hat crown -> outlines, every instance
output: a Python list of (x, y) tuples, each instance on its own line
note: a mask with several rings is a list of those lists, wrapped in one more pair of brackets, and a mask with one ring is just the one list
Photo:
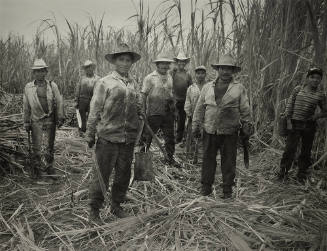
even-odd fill
[(41, 58), (40, 59), (36, 59), (33, 64), (32, 69), (39, 69), (46, 68), (48, 67), (44, 60)]
[(233, 59), (232, 55), (228, 54), (224, 54), (226, 55), (223, 55), (220, 59), (218, 63), (218, 65), (236, 66), (234, 58)]
[(117, 53), (130, 52), (130, 50), (129, 46), (125, 43), (119, 43), (114, 51), (114, 53)]
[(83, 65), (84, 67), (92, 65), (96, 65), (90, 60), (86, 60)]
[(170, 55), (167, 53), (162, 53), (158, 54), (158, 55), (154, 61), (155, 62), (173, 62), (173, 60), (172, 60)]
[(189, 60), (189, 57), (186, 57), (185, 53), (182, 51), (180, 51), (177, 56), (176, 58), (175, 56), (175, 60)]
[(200, 65), (196, 67), (195, 70), (195, 71), (200, 70), (202, 70), (206, 71), (207, 70), (205, 66), (204, 65)]

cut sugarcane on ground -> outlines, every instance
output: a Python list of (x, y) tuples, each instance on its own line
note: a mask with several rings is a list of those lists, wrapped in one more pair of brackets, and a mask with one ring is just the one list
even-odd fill
[(77, 128), (65, 127), (57, 132), (55, 160), (55, 166), (61, 177), (57, 182), (45, 177), (36, 182), (30, 179), (27, 172), (10, 172), (1, 177), (0, 240), (0, 250), (46, 250), (53, 248), (64, 250), (101, 250), (105, 248), (109, 250), (197, 250), (326, 250), (327, 240), (327, 193), (324, 189), (323, 170), (314, 170), (310, 180), (303, 187), (292, 180), (287, 183), (278, 183), (272, 180), (278, 167), (279, 152), (267, 149), (251, 157), (250, 169), (244, 169), (242, 152), (238, 155), (237, 172), (237, 182), (234, 188), (234, 200), (220, 200), (221, 173), (218, 166), (213, 194), (207, 198), (199, 195), (200, 163), (194, 166), (184, 159), (183, 149), (177, 148), (177, 159), (185, 165), (183, 169), (172, 168), (163, 164), (160, 160), (162, 156), (157, 147), (153, 147), (153, 164), (156, 173), (155, 182), (133, 181), (127, 194), (132, 200), (122, 205), (131, 216), (120, 220), (110, 213), (110, 205), (106, 204), (100, 215), (106, 224), (99, 226), (88, 222), (88, 185), (93, 174), (94, 164), (91, 157), (92, 153), (82, 138), (78, 137)]

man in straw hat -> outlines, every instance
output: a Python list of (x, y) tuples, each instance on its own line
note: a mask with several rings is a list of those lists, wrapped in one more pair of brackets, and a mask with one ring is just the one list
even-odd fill
[[(175, 103), (173, 95), (172, 77), (167, 73), (173, 60), (166, 55), (160, 55), (153, 61), (156, 65), (156, 70), (151, 73), (144, 78), (143, 85), (141, 92), (143, 96), (143, 104), (146, 110), (147, 118), (149, 125), (155, 134), (160, 129), (162, 130), (165, 142), (165, 149), (168, 155), (167, 164), (177, 166), (175, 167), (180, 167), (173, 157), (175, 151), (174, 128), (175, 107)], [(148, 150), (152, 141), (151, 134), (145, 130), (143, 132), (143, 142)]]
[(181, 51), (174, 59), (177, 65), (177, 69), (172, 71), (174, 95), (176, 100), (176, 107), (178, 114), (177, 127), (176, 134), (177, 132), (176, 139), (176, 143), (180, 143), (182, 140), (184, 135), (185, 123), (186, 115), (184, 109), (184, 104), (185, 104), (187, 88), (192, 85), (192, 77), (185, 69), (186, 64), (189, 64), (190, 58), (185, 56), (184, 52)]
[[(280, 164), (280, 172), (277, 177), (281, 181), (288, 178), (288, 173), (293, 163), (297, 148), (301, 139), (301, 153), (299, 157), (297, 178), (300, 183), (304, 183), (308, 174), (308, 167), (312, 164), (311, 157), (311, 151), (315, 135), (317, 124), (317, 120), (323, 118), (327, 118), (327, 99), (320, 85), (323, 75), (323, 71), (321, 68), (313, 67), (308, 70), (305, 82), (303, 85), (299, 85), (295, 87), (287, 103), (285, 114), (290, 126), (287, 137), (285, 149)], [(321, 112), (319, 113), (314, 113), (319, 105)]]
[(47, 70), (48, 67), (43, 59), (36, 59), (32, 67), (34, 80), (25, 85), (23, 100), (24, 124), (26, 130), (32, 137), (32, 150), (33, 154), (32, 159), (32, 178), (39, 178), (41, 174), (42, 164), (41, 158), (43, 154), (41, 150), (43, 141), (45, 145), (45, 151), (44, 156), (46, 163), (46, 173), (55, 179), (55, 169), (53, 168), (54, 154), (54, 145), (56, 130), (56, 126), (60, 127), (64, 124), (63, 99), (55, 82), (46, 80)]
[(97, 82), (91, 102), (90, 108), (90, 112), (87, 124), (86, 140), (91, 149), (95, 143), (95, 134), (97, 134), (97, 139), (95, 153), (98, 166), (102, 178), (98, 177), (95, 172), (93, 180), (89, 190), (90, 198), (90, 211), (89, 220), (97, 223), (101, 222), (99, 215), (99, 210), (102, 206), (104, 199), (101, 187), (102, 181), (107, 189), (110, 175), (113, 169), (115, 169), (115, 175), (112, 186), (111, 193), (111, 212), (118, 217), (125, 217), (127, 214), (120, 205), (124, 201), (130, 180), (134, 146), (139, 128), (139, 116), (142, 112), (141, 98), (137, 92), (137, 82), (130, 77), (129, 73), (131, 66), (141, 58), (139, 54), (133, 51), (125, 44), (120, 44), (114, 52), (108, 53), (105, 57), (109, 62), (114, 65), (114, 71)]
[(83, 68), (85, 72), (85, 76), (82, 77), (78, 83), (76, 87), (75, 96), (76, 106), (76, 110), (77, 108), (81, 118), (81, 127), (79, 127), (80, 134), (82, 137), (82, 134), (86, 132), (86, 127), (87, 117), (89, 112), (90, 106), (90, 102), (93, 95), (93, 92), (95, 84), (100, 78), (99, 76), (98, 76), (94, 73), (96, 66), (91, 60), (86, 60), (83, 66)]
[(250, 122), (250, 112), (248, 99), (245, 88), (241, 83), (234, 82), (232, 75), (240, 71), (240, 67), (236, 66), (231, 55), (228, 54), (221, 57), (218, 64), (212, 64), (212, 66), (218, 73), (218, 77), (213, 81), (205, 85), (202, 90), (194, 112), (192, 127), (193, 135), (200, 136), (200, 127), (203, 123), (204, 131), (204, 137), (203, 141), (204, 147), (204, 151), (201, 178), (202, 187), (201, 192), (204, 196), (209, 195), (212, 191), (212, 187), (214, 180), (216, 168), (216, 157), (218, 149), (220, 149), (221, 157), (221, 168), (223, 183), (223, 194), (222, 199), (231, 198), (232, 194), (232, 187), (234, 183), (236, 163), (237, 147), (238, 133), (240, 125), (240, 121)]

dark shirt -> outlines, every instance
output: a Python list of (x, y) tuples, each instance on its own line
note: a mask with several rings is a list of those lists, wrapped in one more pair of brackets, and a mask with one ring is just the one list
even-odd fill
[(192, 78), (190, 74), (184, 70), (185, 71), (177, 71), (177, 70), (172, 72), (173, 82), (173, 87), (174, 95), (176, 100), (185, 100), (186, 98), (186, 94), (188, 87), (192, 85)]

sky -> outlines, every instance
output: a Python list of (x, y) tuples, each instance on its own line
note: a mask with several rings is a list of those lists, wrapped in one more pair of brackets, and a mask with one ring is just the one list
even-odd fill
[[(28, 40), (32, 39), (40, 23), (40, 20), (54, 17), (61, 33), (68, 31), (65, 19), (66, 18), (71, 22), (80, 24), (82, 27), (87, 25), (90, 16), (99, 21), (104, 13), (104, 22), (105, 26), (112, 26), (118, 28), (125, 28), (131, 30), (136, 30), (135, 19), (127, 19), (137, 13), (133, 1), (137, 7), (138, 0), (0, 0), (0, 37), (5, 38), (10, 33), (22, 35)], [(183, 18), (187, 24), (190, 14), (190, 0), (182, 0), (182, 8)], [(150, 14), (156, 9), (160, 3), (164, 2), (164, 0), (143, 0), (146, 7), (149, 2)], [(206, 4), (209, 0), (197, 0), (200, 6)]]

